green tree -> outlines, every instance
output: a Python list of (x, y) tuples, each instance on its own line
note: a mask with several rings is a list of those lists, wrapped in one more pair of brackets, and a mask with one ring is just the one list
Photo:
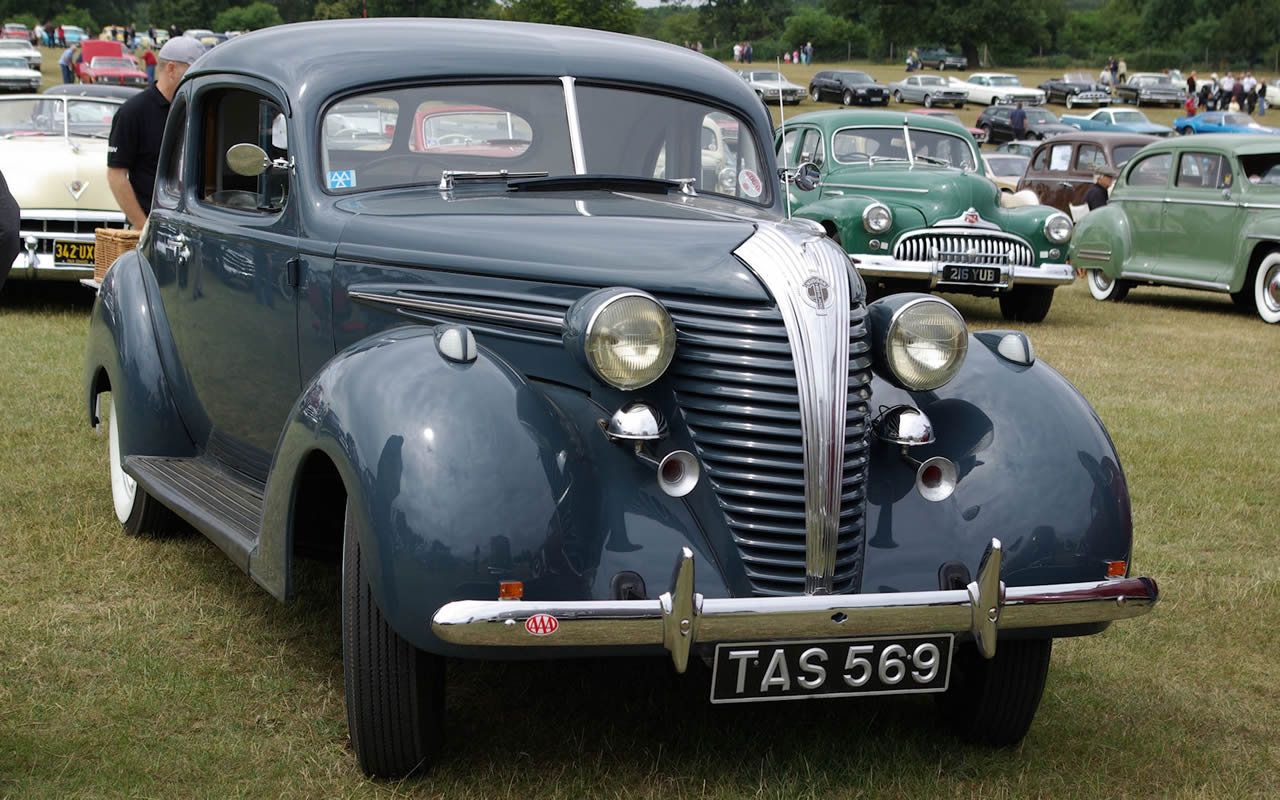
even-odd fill
[(826, 61), (844, 60), (851, 52), (859, 57), (866, 55), (868, 33), (864, 28), (840, 17), (834, 16), (816, 7), (802, 7), (786, 19), (782, 36), (784, 45), (797, 49), (806, 43), (812, 43), (816, 59)]
[(179, 30), (194, 28), (207, 27), (212, 21), (228, 4), (217, 0), (155, 0), (151, 0), (149, 10), (150, 23), (158, 27), (177, 26)]
[(54, 17), (54, 24), (59, 25), (71, 25), (78, 26), (89, 32), (96, 32), (99, 28), (94, 19), (86, 9), (74, 6), (68, 6)]
[(635, 31), (640, 19), (640, 13), (632, 0), (510, 0), (506, 8), (506, 16), (511, 19), (629, 33)]
[(250, 31), (282, 24), (283, 20), (275, 6), (263, 0), (258, 0), (246, 6), (238, 6), (226, 9), (215, 17), (213, 23), (213, 29), (221, 31)]

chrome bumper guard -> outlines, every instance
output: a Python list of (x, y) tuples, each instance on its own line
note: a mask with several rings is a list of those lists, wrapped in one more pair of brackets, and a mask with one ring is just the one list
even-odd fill
[(960, 287), (964, 286), (1002, 289), (1009, 288), (1016, 284), (1050, 286), (1068, 285), (1076, 279), (1072, 265), (1046, 262), (1034, 267), (1000, 264), (974, 264), (966, 266), (994, 267), (1001, 270), (1001, 283), (997, 285), (948, 282), (944, 284), (941, 279), (944, 265), (943, 261), (910, 261), (897, 259), (891, 256), (859, 253), (850, 256), (860, 274), (868, 277), (891, 278), (926, 281), (932, 286)]
[[(864, 635), (950, 633), (971, 634), (984, 658), (995, 656), (998, 630), (1040, 628), (1115, 621), (1144, 615), (1158, 602), (1156, 581), (1144, 577), (1077, 583), (1006, 588), (999, 578), (1003, 551), (999, 539), (992, 539), (981, 561), (976, 579), (964, 589), (918, 592), (780, 597), (707, 598), (695, 592), (693, 552), (683, 547), (674, 572), (671, 590), (652, 600), (608, 601), (455, 601), (442, 606), (432, 618), (432, 632), (441, 640), (455, 645), (512, 647), (533, 646), (600, 647), (662, 644), (670, 653), (677, 671), (685, 672), (693, 645), (725, 642), (845, 638)], [(525, 627), (534, 617), (540, 624)], [(557, 624), (547, 625), (549, 615)]]

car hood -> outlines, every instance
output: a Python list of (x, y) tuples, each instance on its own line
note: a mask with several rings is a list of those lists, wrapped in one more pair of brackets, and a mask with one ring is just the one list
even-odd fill
[[(118, 212), (119, 208), (111, 193), (106, 180), (106, 140), (77, 137), (71, 139), (79, 149), (78, 153), (73, 151), (62, 137), (18, 137), (5, 141), (0, 151), (0, 169), (18, 206), (23, 209), (72, 209), (90, 211), (104, 210)], [(80, 195), (78, 200), (72, 192), (78, 181)]]
[(6, 68), (0, 68), (0, 79), (40, 79), (41, 73), (32, 69)]
[(449, 200), (433, 189), (389, 192), (344, 199), (336, 207), (354, 216), (345, 227), (336, 253), (339, 259), (453, 270), (591, 287), (628, 286), (657, 293), (703, 294), (757, 300), (767, 296), (756, 278), (732, 252), (755, 231), (757, 220), (776, 219), (772, 211), (705, 196), (696, 198), (600, 191), (518, 193), (461, 191)]
[(790, 82), (768, 81), (751, 81), (750, 84), (752, 87), (765, 89), (779, 89), (803, 91), (803, 87)]
[(86, 69), (94, 75), (107, 76), (140, 76), (145, 77), (146, 73), (143, 71), (135, 68), (121, 67), (91, 67)]
[(1077, 129), (1070, 125), (1059, 123), (1038, 123), (1028, 122), (1027, 129), (1040, 134), (1049, 135), (1054, 135), (1072, 133), (1076, 133)]
[(982, 175), (950, 168), (880, 164), (872, 167), (856, 166), (831, 173), (824, 181), (824, 186), (845, 192), (845, 196), (855, 195), (872, 197), (891, 206), (905, 206), (918, 210), (930, 226), (941, 221), (955, 219), (970, 207), (979, 210), (983, 217), (990, 219), (997, 201), (996, 190), (991, 181)]
[(1164, 135), (1171, 132), (1171, 128), (1153, 123), (1119, 123), (1110, 127), (1130, 132), (1143, 134)]

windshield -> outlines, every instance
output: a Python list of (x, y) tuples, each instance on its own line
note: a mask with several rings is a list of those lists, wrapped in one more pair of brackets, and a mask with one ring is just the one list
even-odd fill
[(1029, 159), (1022, 156), (1006, 156), (988, 155), (985, 162), (991, 169), (992, 173), (999, 177), (1018, 177), (1025, 173)]
[(1052, 113), (1039, 109), (1025, 109), (1027, 120), (1030, 123), (1049, 124), (1056, 123), (1057, 119)]
[(1017, 87), (1021, 85), (1018, 78), (1009, 74), (1008, 76), (989, 76), (989, 85), (993, 86), (1008, 87)]
[(109, 134), (113, 117), (120, 104), (84, 99), (45, 97), (38, 99), (18, 99), (0, 100), (0, 138), (9, 138), (33, 136), (63, 136), (65, 124), (71, 135), (91, 136), (104, 138)]
[(1085, 73), (1077, 72), (1073, 73), (1069, 73), (1064, 76), (1064, 81), (1070, 83), (1081, 83), (1092, 84), (1093, 82), (1092, 78)]
[(1146, 75), (1148, 76), (1138, 76), (1133, 80), (1138, 86), (1143, 86), (1171, 85), (1171, 78), (1167, 76)]
[(1280, 188), (1280, 152), (1241, 156), (1240, 163), (1247, 180), (1254, 185), (1271, 188)]
[(1246, 114), (1234, 113), (1227, 113), (1223, 119), (1223, 124), (1231, 126), (1236, 126), (1247, 127), (1256, 124), (1252, 118)]
[(866, 73), (862, 72), (845, 72), (838, 73), (838, 77), (845, 81), (852, 83), (875, 83), (874, 79)]
[(1112, 113), (1114, 123), (1129, 124), (1136, 123), (1143, 124), (1150, 122), (1143, 113), (1135, 111), (1117, 111)]
[(941, 77), (930, 76), (927, 76), (919, 78), (919, 84), (924, 86), (945, 85), (946, 82)]
[(583, 169), (576, 170), (563, 88), (559, 83), (407, 87), (371, 92), (333, 104), (323, 115), (324, 173), (329, 191), (349, 193), (401, 186), (436, 185), (443, 171), (476, 172), (546, 173), (553, 177), (584, 173), (644, 179), (693, 179), (695, 190), (767, 204), (771, 202), (771, 183), (764, 178), (760, 147), (749, 126), (732, 114), (700, 102), (637, 91), (578, 84), (575, 91), (582, 143)]
[(777, 82), (785, 82), (785, 78), (778, 72), (754, 72), (750, 74), (750, 79), (756, 81)]
[[(838, 163), (853, 164), (884, 160), (913, 161), (918, 164), (934, 164), (972, 170), (978, 162), (976, 153), (966, 139), (952, 134), (915, 128), (890, 127), (878, 128), (849, 128), (837, 131), (832, 140), (832, 156)], [(908, 150), (908, 134), (910, 138), (910, 150)]]
[(91, 68), (98, 69), (130, 69), (135, 67), (135, 63), (131, 59), (122, 57), (94, 57), (90, 63)]
[(20, 50), (27, 51), (35, 49), (26, 41), (8, 40), (2, 40), (0, 43), (0, 49), (9, 50)]
[(24, 70), (28, 69), (27, 61), (23, 58), (3, 57), (5, 58), (0, 58), (0, 69), (20, 69)]
[(1118, 145), (1113, 148), (1113, 157), (1117, 168), (1121, 167), (1137, 153), (1144, 145), (1138, 144), (1133, 145)]

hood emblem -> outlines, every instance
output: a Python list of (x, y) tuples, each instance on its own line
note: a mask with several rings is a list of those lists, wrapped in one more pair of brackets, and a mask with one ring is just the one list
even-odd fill
[(972, 207), (963, 214), (962, 218), (964, 223), (970, 225), (976, 225), (980, 218), (979, 213)]
[(829, 305), (831, 296), (831, 288), (827, 281), (816, 275), (809, 278), (802, 284), (808, 303), (818, 310), (823, 310)]
[(67, 184), (67, 188), (74, 200), (78, 201), (87, 187), (87, 183), (79, 180), (75, 180)]

